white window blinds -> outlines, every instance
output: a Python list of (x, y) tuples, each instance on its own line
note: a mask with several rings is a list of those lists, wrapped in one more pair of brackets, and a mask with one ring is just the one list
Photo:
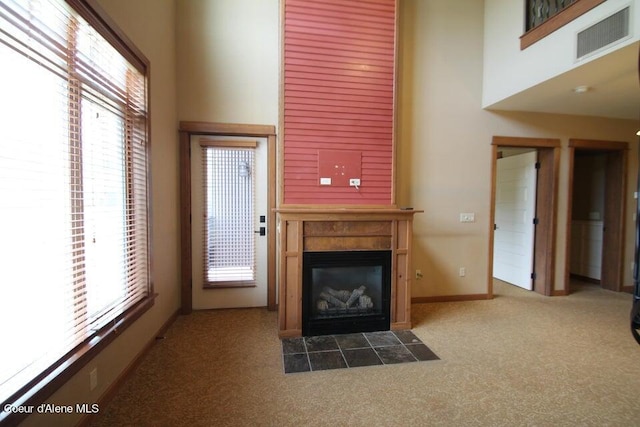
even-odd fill
[(230, 286), (251, 284), (255, 283), (255, 246), (254, 221), (255, 215), (254, 148), (241, 148), (218, 146), (202, 146), (203, 170), (203, 188), (205, 193), (204, 218), (205, 229), (203, 237), (204, 269), (204, 286)]
[(150, 294), (148, 243), (147, 98), (147, 78), (140, 64), (133, 65), (63, 0), (3, 0), (0, 4), (0, 166), (0, 323), (5, 326), (2, 347), (12, 349), (2, 353), (0, 367), (0, 402), (11, 402), (31, 383), (53, 367), (78, 346), (87, 342), (105, 325), (116, 320)]

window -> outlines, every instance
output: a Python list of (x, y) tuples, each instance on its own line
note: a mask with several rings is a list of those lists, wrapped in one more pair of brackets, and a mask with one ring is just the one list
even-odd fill
[(203, 246), (204, 262), (203, 287), (255, 285), (256, 271), (254, 225), (255, 211), (254, 158), (255, 144), (240, 142), (210, 142), (202, 145), (204, 206), (205, 229)]
[[(104, 342), (136, 312), (153, 303), (149, 270), (148, 178), (147, 61), (134, 53), (113, 33), (107, 34), (100, 21), (90, 14), (90, 2), (54, 0), (3, 0), (0, 4), (0, 214), (0, 322), (3, 327), (3, 351), (0, 357), (0, 402), (18, 405), (27, 393), (46, 386), (45, 376), (76, 359), (84, 351)], [(8, 414), (0, 411), (0, 421)]]

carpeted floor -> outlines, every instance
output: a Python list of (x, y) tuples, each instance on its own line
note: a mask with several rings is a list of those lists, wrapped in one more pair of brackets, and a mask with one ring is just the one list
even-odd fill
[(496, 298), (488, 301), (412, 305), (413, 333), (443, 359), (427, 362), (318, 371), (292, 375), (283, 373), (281, 343), (277, 336), (276, 313), (260, 309), (205, 311), (178, 318), (163, 340), (158, 342), (108, 406), (102, 409), (92, 426), (428, 426), (640, 426), (640, 349), (629, 332), (630, 295), (605, 291), (594, 285), (581, 286), (569, 297), (546, 297), (496, 282)]

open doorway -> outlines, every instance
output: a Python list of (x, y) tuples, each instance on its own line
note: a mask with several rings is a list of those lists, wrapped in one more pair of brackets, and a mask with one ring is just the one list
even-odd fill
[(565, 275), (567, 286), (570, 292), (570, 278), (599, 283), (605, 290), (622, 291), (624, 244), (624, 223), (626, 176), (628, 144), (624, 142), (581, 140), (569, 140), (570, 157), (570, 176), (567, 236), (567, 263)]
[(531, 280), (531, 287), (535, 292), (545, 295), (554, 295), (554, 267), (556, 231), (555, 221), (557, 205), (560, 141), (555, 139), (524, 138), (495, 136), (492, 141), (492, 183), (491, 206), (491, 228), (490, 233), (488, 293), (493, 296), (494, 262), (494, 251), (496, 236), (496, 203), (498, 159), (502, 151), (522, 150), (532, 152), (537, 152), (537, 181), (535, 185), (535, 216), (530, 220), (535, 223), (533, 243), (533, 256), (533, 264), (529, 271), (520, 271), (521, 274), (529, 276)]
[(497, 154), (495, 201), (494, 241), (493, 260), (493, 278), (531, 291), (533, 287), (534, 238), (535, 234), (537, 167), (538, 152), (535, 148), (500, 147)]

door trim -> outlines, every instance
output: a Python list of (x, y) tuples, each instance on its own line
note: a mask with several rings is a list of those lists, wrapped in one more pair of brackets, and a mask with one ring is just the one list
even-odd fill
[(275, 262), (276, 258), (275, 207), (276, 198), (275, 167), (276, 139), (275, 126), (269, 125), (255, 125), (181, 121), (179, 125), (179, 163), (180, 185), (181, 281), (181, 314), (188, 314), (192, 312), (192, 266), (191, 205), (191, 150), (190, 145), (191, 137), (195, 135), (258, 137), (267, 138), (267, 173), (268, 177), (267, 212), (267, 237), (268, 241), (267, 248), (268, 253), (267, 266), (267, 306), (269, 310), (276, 310), (276, 277)]
[[(609, 250), (603, 252), (602, 269), (611, 269), (612, 271), (602, 273), (600, 277), (605, 277), (605, 273), (614, 278), (613, 283), (606, 288), (618, 292), (622, 291), (624, 248), (624, 231), (626, 204), (627, 171), (629, 146), (627, 142), (577, 139), (570, 139), (568, 144), (569, 150), (569, 176), (567, 218), (567, 224), (565, 278), (567, 293), (570, 293), (570, 261), (571, 239), (572, 204), (574, 180), (574, 166), (576, 149), (583, 151), (598, 151), (604, 153), (616, 152), (621, 156), (617, 176), (618, 182), (610, 183), (605, 183), (606, 188), (610, 186), (615, 193), (614, 197), (617, 213), (614, 218), (607, 218), (606, 213), (604, 220), (613, 230), (607, 237), (612, 239)], [(606, 168), (607, 182), (609, 179), (612, 165), (608, 159)], [(611, 197), (611, 191), (606, 189), (605, 197)]]
[(543, 150), (552, 160), (552, 164), (545, 169), (549, 176), (543, 181), (546, 185), (541, 185), (540, 176), (537, 183), (536, 200), (543, 198), (546, 202), (543, 207), (544, 212), (538, 212), (538, 205), (535, 212), (539, 218), (544, 217), (550, 219), (546, 221), (541, 221), (536, 228), (535, 235), (534, 266), (541, 267), (541, 273), (534, 282), (533, 287), (534, 291), (543, 295), (554, 295), (554, 275), (555, 271), (554, 264), (556, 245), (556, 230), (555, 219), (557, 215), (557, 201), (559, 182), (560, 139), (495, 136), (492, 139), (491, 193), (490, 206), (488, 265), (488, 297), (493, 299), (493, 264), (496, 182), (497, 156), (499, 147), (533, 148), (538, 150), (539, 156)]

